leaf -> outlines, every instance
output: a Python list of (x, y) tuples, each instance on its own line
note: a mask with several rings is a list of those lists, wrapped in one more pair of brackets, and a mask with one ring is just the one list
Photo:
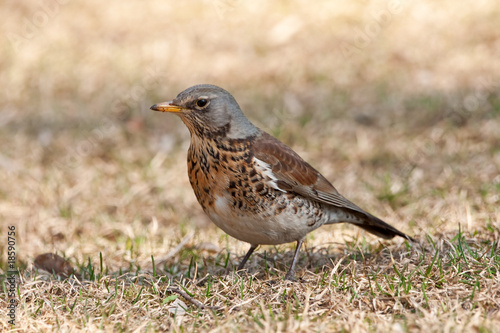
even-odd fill
[(171, 295), (166, 297), (165, 298), (162, 302), (162, 305), (168, 303), (172, 302), (173, 301), (179, 297), (176, 295)]
[(75, 274), (75, 270), (69, 262), (60, 256), (56, 254), (52, 253), (47, 253), (39, 255), (35, 258), (34, 264), (36, 268), (44, 270), (50, 273), (55, 274), (64, 278), (68, 278), (70, 275)]

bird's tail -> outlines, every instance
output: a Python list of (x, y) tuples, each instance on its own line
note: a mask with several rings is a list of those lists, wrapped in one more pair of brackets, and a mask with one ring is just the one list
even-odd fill
[(409, 236), (395, 228), (378, 218), (366, 212), (361, 212), (349, 209), (348, 212), (343, 211), (344, 214), (340, 214), (340, 217), (337, 211), (335, 218), (331, 220), (328, 224), (335, 223), (339, 223), (344, 222), (353, 224), (379, 237), (386, 239), (391, 239), (396, 236), (402, 237), (412, 242), (416, 242), (413, 238)]
[(385, 239), (390, 239), (396, 236), (402, 237), (412, 242), (416, 242), (413, 238), (409, 236), (395, 228), (378, 218), (370, 214), (367, 214), (366, 218), (364, 223), (360, 224), (355, 224), (359, 227), (375, 235)]

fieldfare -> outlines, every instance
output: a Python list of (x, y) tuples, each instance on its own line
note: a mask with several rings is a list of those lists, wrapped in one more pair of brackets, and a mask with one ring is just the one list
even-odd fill
[(295, 254), (285, 279), (294, 280), (295, 274), (294, 270), (300, 248), (307, 234), (325, 224), (350, 223), (382, 238), (390, 239), (397, 235), (413, 242), (412, 238), (362, 209), (342, 196), (328, 180), (290, 148), (272, 136), (252, 124), (245, 116), (231, 94), (220, 87), (205, 84), (194, 86), (183, 91), (174, 100), (153, 105), (151, 110), (176, 113), (190, 130), (191, 139), (187, 157), (189, 179), (197, 199), (205, 212), (216, 225), (228, 234), (252, 245), (239, 265), (238, 270), (242, 269), (252, 253), (260, 245), (272, 245), (293, 242), (297, 243)]

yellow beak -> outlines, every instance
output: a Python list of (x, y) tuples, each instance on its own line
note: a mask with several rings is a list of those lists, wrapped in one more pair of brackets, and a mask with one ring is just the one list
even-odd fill
[(181, 112), (183, 108), (179, 106), (171, 104), (172, 102), (173, 101), (169, 101), (167, 102), (159, 103), (152, 106), (151, 107), (150, 109), (153, 110), (163, 112), (171, 112), (176, 113)]

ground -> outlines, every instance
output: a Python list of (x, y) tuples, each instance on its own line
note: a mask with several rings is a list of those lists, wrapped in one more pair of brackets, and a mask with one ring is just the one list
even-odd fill
[[(467, 1), (459, 5), (451, 0), (410, 4), (404, 1), (305, 1), (247, 2), (232, 0), (168, 2), (158, 0), (119, 2), (45, 0), (34, 4), (11, 2), (0, 5), (3, 20), (0, 37), (0, 144), (0, 269), (3, 292), (0, 297), (0, 330), (51, 332), (263, 331), (494, 332), (500, 327), (500, 23), (500, 5), (494, 0)], [(214, 83), (231, 91), (250, 120), (294, 148), (352, 201), (417, 239), (415, 244), (401, 239), (381, 240), (349, 225), (325, 226), (308, 235), (297, 265), (297, 282), (282, 281), (293, 256), (294, 244), (260, 247), (247, 264), (248, 271), (236, 274), (235, 267), (249, 246), (228, 236), (212, 224), (199, 207), (187, 179), (186, 154), (190, 134), (177, 116), (149, 111), (150, 105), (171, 99), (184, 89), (198, 83)], [(63, 258), (59, 270), (45, 253), (53, 253)], [(16, 302), (14, 321), (10, 322), (10, 301)], [(20, 270), (17, 280), (12, 284), (12, 270)], [(64, 275), (74, 267), (76, 275)]]

